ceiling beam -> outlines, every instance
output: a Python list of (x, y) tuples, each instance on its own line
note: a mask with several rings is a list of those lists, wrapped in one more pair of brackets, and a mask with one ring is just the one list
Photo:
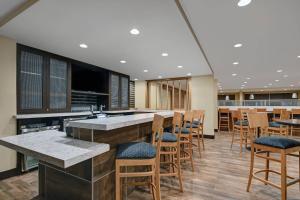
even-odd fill
[(39, 0), (28, 0), (26, 1), (10, 11), (10, 12), (5, 15), (1, 18), (0, 19), (0, 27), (4, 26), (7, 23), (14, 18), (27, 9), (38, 1)]
[(213, 69), (210, 63), (202, 46), (197, 36), (196, 35), (194, 30), (187, 16), (187, 15), (184, 10), (181, 3), (180, 4), (180, 0), (175, 0), (177, 6), (188, 27), (199, 48), (203, 55), (213, 75), (214, 73)]

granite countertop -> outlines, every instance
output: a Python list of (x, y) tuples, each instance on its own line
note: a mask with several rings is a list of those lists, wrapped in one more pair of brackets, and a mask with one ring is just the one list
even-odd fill
[(54, 165), (63, 168), (67, 168), (71, 166), (99, 155), (109, 151), (110, 148), (108, 144), (89, 142), (75, 139), (67, 137), (65, 133), (54, 130), (50, 130), (46, 131), (36, 132), (31, 133), (12, 136), (0, 138), (0, 145), (4, 146), (17, 151), (26, 155), (31, 156), (37, 159)]
[[(69, 124), (70, 127), (81, 128), (97, 130), (111, 130), (124, 127), (152, 121), (155, 113), (142, 113), (144, 114), (129, 115), (123, 116), (111, 117), (95, 119), (81, 120), (75, 121), (71, 121)], [(174, 113), (173, 111), (156, 111), (156, 113), (165, 117), (173, 117)]]

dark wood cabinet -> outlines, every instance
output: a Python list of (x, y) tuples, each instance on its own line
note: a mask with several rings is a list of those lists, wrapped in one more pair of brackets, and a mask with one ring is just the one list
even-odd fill
[(128, 109), (129, 107), (129, 77), (121, 74), (115, 73), (111, 72), (113, 73), (110, 73), (110, 80), (109, 78), (110, 84), (110, 109), (113, 110), (124, 109)]
[(57, 112), (64, 112), (70, 110), (70, 67), (68, 61), (42, 51), (20, 45), (18, 45), (17, 71), (18, 103), (17, 109), (19, 113), (34, 113)]

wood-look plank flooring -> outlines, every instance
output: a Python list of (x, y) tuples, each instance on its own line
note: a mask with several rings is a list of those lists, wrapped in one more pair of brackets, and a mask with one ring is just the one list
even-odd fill
[[(240, 200), (273, 200), (280, 199), (280, 191), (273, 187), (264, 184), (256, 180), (253, 180), (250, 194), (246, 192), (246, 188), (248, 179), (250, 156), (250, 151), (245, 149), (241, 157), (239, 153), (239, 147), (236, 143), (231, 151), (230, 146), (230, 141), (231, 137), (227, 132), (217, 133), (215, 140), (209, 139), (205, 140), (206, 149), (202, 154), (201, 160), (196, 150), (194, 155), (195, 167), (195, 172), (191, 172), (190, 165), (188, 162), (183, 167), (184, 193), (180, 193), (178, 189), (178, 180), (170, 177), (164, 177), (162, 181), (162, 200)], [(37, 172), (32, 172), (24, 175), (7, 179), (0, 182), (0, 200), (28, 200), (34, 198), (38, 193), (38, 182)], [(139, 187), (125, 199), (132, 200), (149, 200), (153, 198), (149, 193), (147, 188)], [(295, 177), (299, 176), (299, 166), (297, 158), (288, 158), (288, 174)], [(295, 185), (288, 187), (288, 200), (300, 200), (300, 184)], [(256, 168), (263, 168), (265, 162), (260, 159), (256, 159)], [(280, 184), (280, 180), (278, 176), (271, 174), (269, 179)], [(271, 168), (278, 170), (279, 164), (272, 162)]]

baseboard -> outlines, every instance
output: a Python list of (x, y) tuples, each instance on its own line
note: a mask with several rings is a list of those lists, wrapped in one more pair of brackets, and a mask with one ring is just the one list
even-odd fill
[(20, 175), (20, 173), (18, 169), (16, 168), (11, 169), (6, 171), (0, 172), (0, 180), (6, 179), (14, 176)]
[(215, 135), (204, 135), (204, 138), (211, 139), (215, 139)]

